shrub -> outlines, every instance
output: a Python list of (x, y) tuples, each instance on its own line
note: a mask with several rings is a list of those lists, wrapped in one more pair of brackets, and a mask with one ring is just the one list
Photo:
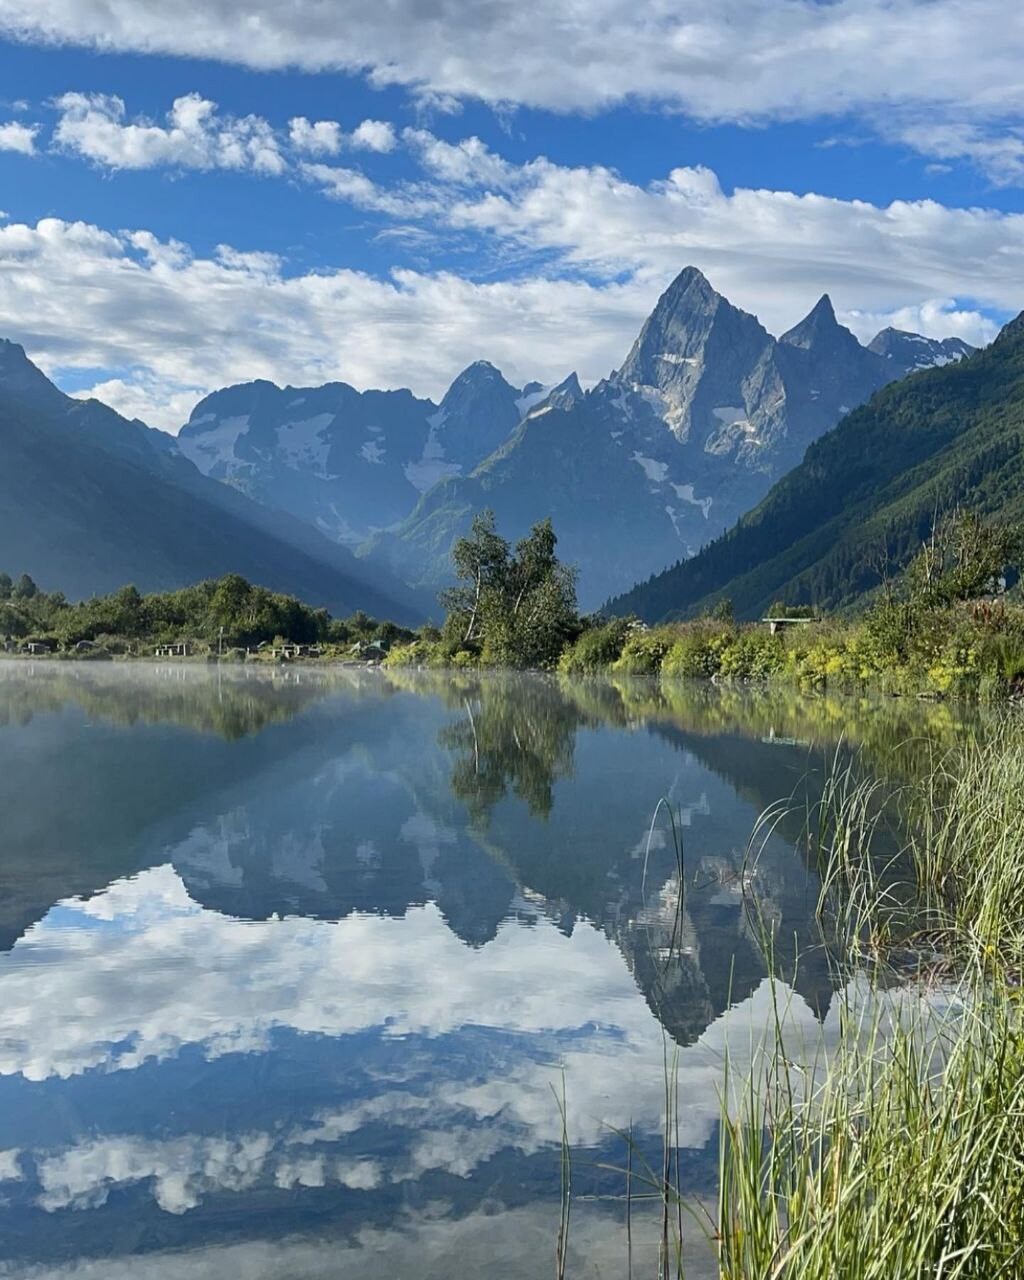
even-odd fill
[(576, 641), (562, 653), (557, 669), (564, 674), (585, 674), (607, 669), (618, 661), (635, 622), (624, 618), (616, 618), (602, 624), (594, 625), (585, 630)]
[(734, 629), (697, 623), (685, 629), (677, 638), (665, 656), (662, 666), (662, 674), (671, 677), (710, 678), (721, 671), (722, 657), (735, 638)]
[(651, 675), (659, 673), (664, 658), (672, 646), (678, 634), (676, 628), (662, 627), (649, 630), (633, 630), (627, 639), (620, 656), (611, 669), (620, 673), (634, 675)]

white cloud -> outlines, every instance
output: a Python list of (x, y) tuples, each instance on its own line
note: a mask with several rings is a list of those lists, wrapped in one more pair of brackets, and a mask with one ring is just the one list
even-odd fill
[(343, 137), (341, 126), (336, 122), (327, 120), (311, 122), (306, 117), (296, 117), (289, 121), (289, 135), (292, 147), (298, 152), (310, 154), (337, 154), (341, 149)]
[(219, 168), (250, 171), (274, 176), (284, 173), (286, 165), (273, 130), (266, 121), (256, 116), (236, 117), (219, 115), (216, 104), (194, 92), (175, 99), (163, 125), (144, 120), (127, 121), (125, 103), (114, 95), (64, 93), (56, 102), (60, 115), (52, 136), (55, 146), (115, 169), (146, 169), (165, 166), (204, 170)]
[(418, 190), (409, 183), (390, 188), (379, 185), (359, 170), (319, 163), (305, 163), (300, 166), (301, 175), (308, 181), (318, 186), (326, 197), (349, 203), (358, 208), (403, 218), (416, 218), (443, 211), (439, 194), (423, 188)]
[[(896, 132), (898, 138), (923, 154), (935, 157), (940, 161), (967, 160), (985, 173), (994, 184), (1002, 186), (1019, 185), (1024, 179), (1024, 130), (1007, 127), (993, 129), (962, 122), (941, 122), (909, 125)], [(936, 164), (928, 166), (931, 171), (948, 171), (949, 165)]]
[(472, 251), (475, 269), (514, 278), (471, 280), (453, 273), (398, 270), (385, 280), (345, 268), (293, 273), (279, 257), (222, 247), (210, 258), (145, 231), (114, 233), (82, 223), (0, 224), (0, 333), (24, 341), (47, 371), (78, 367), (118, 370), (98, 383), (121, 409), (168, 427), (178, 423), (192, 395), (256, 376), (300, 385), (341, 378), (358, 386), (402, 386), (437, 398), (458, 370), (481, 356), (496, 362), (513, 381), (557, 382), (573, 367), (589, 382), (617, 367), (663, 286), (687, 263), (701, 267), (720, 291), (779, 333), (802, 317), (822, 292), (830, 291), (841, 317), (865, 340), (884, 322), (979, 342), (992, 335), (995, 317), (1019, 311), (1024, 298), (1024, 216), (981, 209), (951, 209), (933, 201), (896, 201), (888, 206), (782, 191), (722, 188), (715, 174), (704, 168), (677, 168), (663, 180), (640, 186), (601, 166), (568, 168), (541, 158), (514, 166), (473, 138), (454, 145), (417, 130), (402, 136), (423, 168), (422, 180), (384, 184), (351, 167), (303, 162), (300, 174), (328, 194), (384, 219), (383, 233), (418, 238), (418, 252), (429, 253), (432, 235)]
[(73, 394), (80, 399), (94, 398), (101, 401), (129, 419), (137, 418), (149, 425), (170, 432), (176, 431), (188, 418), (193, 408), (206, 392), (202, 387), (183, 386), (173, 379), (155, 377), (143, 370), (135, 380), (112, 378), (96, 383), (87, 389)]
[(847, 325), (862, 334), (874, 334), (887, 327), (936, 338), (958, 337), (975, 346), (983, 346), (992, 341), (999, 329), (994, 322), (975, 311), (958, 308), (954, 299), (931, 299), (918, 304), (878, 313), (853, 312), (845, 317)]
[[(7, 1280), (220, 1280), (233, 1276), (264, 1280), (301, 1277), (305, 1280), (380, 1280), (384, 1266), (388, 1275), (431, 1278), (499, 1273), (506, 1280), (535, 1280), (538, 1258), (547, 1257), (552, 1249), (552, 1208), (547, 1202), (506, 1210), (493, 1203), (460, 1218), (438, 1205), (417, 1207), (384, 1227), (365, 1225), (350, 1235), (346, 1229), (334, 1235), (322, 1224), (316, 1232), (279, 1239), (267, 1238), (124, 1255), (88, 1257), (38, 1266), (14, 1261), (3, 1268)], [(621, 1218), (586, 1199), (573, 1207), (573, 1225), (569, 1241), (569, 1274), (616, 1275), (621, 1269), (623, 1230)], [(633, 1261), (637, 1274), (656, 1274), (660, 1220), (654, 1208), (640, 1201), (633, 1206)], [(712, 1270), (687, 1268), (687, 1276), (707, 1280)]]
[(28, 125), (18, 122), (0, 123), (0, 151), (11, 151), (26, 155), (33, 155), (35, 151), (35, 140), (39, 130), (39, 125)]
[(359, 124), (353, 132), (350, 140), (352, 145), (358, 148), (381, 153), (391, 152), (397, 144), (397, 136), (392, 123), (367, 118)]
[(423, 5), (416, 0), (345, 0), (250, 1), (240, 22), (236, 0), (181, 0), (172, 7), (160, 0), (0, 0), (0, 28), (16, 37), (116, 49), (215, 58), (260, 68), (298, 66), (308, 70), (340, 69), (363, 74), (376, 84), (403, 84), (437, 102), (474, 96), (495, 104), (590, 110), (633, 99), (664, 103), (704, 120), (750, 120), (931, 106), (990, 119), (1024, 110), (1024, 34), (1016, 0), (798, 0), (766, 5), (763, 0), (650, 0), (640, 7), (628, 0), (532, 0), (496, 6), (488, 0)]

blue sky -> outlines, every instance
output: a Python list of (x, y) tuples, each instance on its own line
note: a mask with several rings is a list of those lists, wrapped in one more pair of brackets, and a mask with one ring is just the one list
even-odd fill
[(524, 0), (512, 10), (484, 0), (293, 0), (251, 0), (0, 0), (0, 332), (17, 340), (70, 391), (93, 391), (123, 410), (174, 430), (202, 392), (257, 376), (301, 383), (340, 377), (357, 385), (404, 385), (435, 397), (470, 359), (491, 358), (515, 381), (558, 379), (574, 367), (589, 381), (619, 363), (659, 292), (682, 266), (695, 262), (721, 291), (777, 332), (798, 320), (824, 290), (863, 340), (885, 323), (985, 342), (1024, 302), (1024, 91), (1018, 84), (1024, 49), (1024, 17), (1008, 0), (649, 0), (644, 4)]

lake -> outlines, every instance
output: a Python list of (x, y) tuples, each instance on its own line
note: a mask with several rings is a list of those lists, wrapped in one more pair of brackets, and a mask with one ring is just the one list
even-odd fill
[[(884, 776), (896, 742), (951, 740), (961, 728), (948, 706), (840, 700), (706, 686), (330, 669), (243, 669), (3, 662), (0, 675), (0, 1276), (154, 1280), (489, 1276), (519, 1280), (555, 1275), (564, 1115), (572, 1168), (568, 1276), (627, 1276), (651, 1275), (658, 1230), (642, 1169), (661, 1166), (666, 1074), (679, 1081), (672, 1169), (697, 1210), (714, 1195), (725, 1050), (742, 1069), (783, 991), (791, 1034), (809, 1052), (835, 1032), (837, 980), (814, 920), (819, 884), (803, 838), (807, 812), (835, 755), (856, 752), (858, 769)], [(759, 814), (784, 799), (783, 807), (748, 848)], [(776, 937), (771, 967), (760, 943), (766, 926)], [(694, 1275), (706, 1266), (694, 1224)], [(627, 1227), (626, 1161), (633, 1167)]]

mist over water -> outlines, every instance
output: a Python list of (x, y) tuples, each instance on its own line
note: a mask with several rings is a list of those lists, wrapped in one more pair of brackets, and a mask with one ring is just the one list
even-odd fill
[[(897, 743), (951, 741), (964, 727), (948, 707), (854, 702), (688, 685), (316, 669), (275, 671), (0, 663), (0, 1230), (0, 1275), (184, 1278), (490, 1274), (527, 1280), (551, 1274), (557, 1229), (562, 1085), (573, 1157), (572, 1275), (625, 1273), (622, 1132), (632, 1127), (639, 1152), (659, 1161), (667, 1058), (679, 1070), (679, 1175), (696, 1202), (714, 1192), (723, 1053), (748, 1064), (782, 990), (795, 1053), (835, 1036), (834, 978), (813, 919), (819, 884), (803, 838), (806, 815), (837, 752), (855, 752), (859, 769), (885, 776)], [(654, 1253), (656, 1230), (643, 1203), (633, 1205), (636, 1266)], [(791, 803), (749, 855), (748, 841), (761, 811), (783, 798)], [(777, 939), (771, 973), (758, 939), (765, 920)], [(670, 807), (682, 839), (682, 874), (667, 815)]]

